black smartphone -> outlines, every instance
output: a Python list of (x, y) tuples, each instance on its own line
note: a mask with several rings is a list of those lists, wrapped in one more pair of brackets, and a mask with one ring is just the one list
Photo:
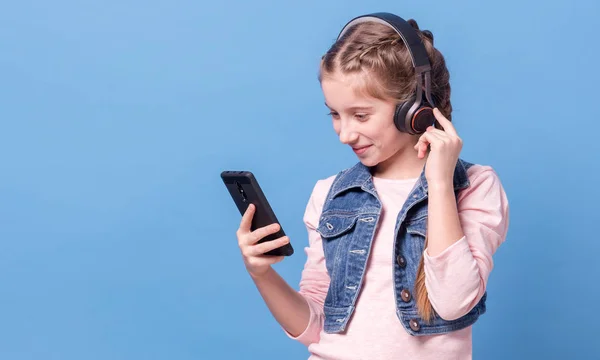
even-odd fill
[[(255, 204), (255, 211), (251, 225), (252, 232), (257, 229), (277, 222), (280, 226), (280, 231), (262, 238), (258, 243), (274, 240), (286, 235), (275, 214), (266, 198), (253, 173), (249, 171), (222, 171), (221, 177), (231, 196), (241, 215), (245, 213), (250, 203)], [(265, 255), (284, 256), (290, 256), (295, 252), (290, 242), (288, 244), (272, 250), (265, 253)]]

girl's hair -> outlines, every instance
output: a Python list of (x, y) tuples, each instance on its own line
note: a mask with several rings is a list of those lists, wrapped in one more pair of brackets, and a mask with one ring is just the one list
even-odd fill
[[(322, 58), (319, 71), (319, 81), (338, 72), (345, 75), (354, 74), (361, 74), (361, 89), (374, 98), (404, 102), (416, 93), (416, 77), (409, 52), (399, 35), (389, 26), (373, 22), (363, 22), (349, 28), (341, 38), (336, 41)], [(449, 73), (443, 56), (433, 45), (433, 34), (427, 30), (421, 31), (415, 20), (410, 19), (406, 21), (415, 29), (425, 46), (431, 66), (431, 94), (436, 106), (447, 119), (451, 120), (452, 107), (450, 100), (451, 90), (449, 80)]]
[[(338, 72), (345, 75), (358, 75), (358, 90), (378, 99), (399, 102), (407, 101), (416, 91), (416, 77), (409, 52), (400, 36), (389, 26), (373, 22), (364, 22), (351, 27), (342, 37), (338, 39), (321, 59), (319, 74), (319, 81)], [(449, 73), (443, 56), (433, 45), (433, 35), (427, 30), (421, 31), (416, 21), (410, 18), (407, 22), (415, 29), (425, 46), (431, 66), (431, 94), (436, 106), (447, 119), (451, 120), (452, 107), (450, 100), (451, 89), (449, 81)], [(420, 316), (427, 322), (431, 321), (434, 315), (434, 310), (428, 297), (425, 281), (423, 258), (421, 257), (415, 282), (414, 295)], [(427, 237), (424, 244), (427, 248)]]

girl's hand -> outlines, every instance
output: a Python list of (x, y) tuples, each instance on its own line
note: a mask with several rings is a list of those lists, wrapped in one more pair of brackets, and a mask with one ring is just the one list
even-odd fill
[(444, 130), (439, 130), (432, 126), (428, 127), (426, 132), (422, 134), (414, 148), (418, 151), (418, 157), (423, 158), (426, 154), (429, 145), (430, 149), (426, 165), (425, 174), (428, 184), (439, 185), (452, 185), (455, 168), (463, 143), (451, 122), (443, 116), (439, 109), (434, 108), (433, 112), (435, 117)]
[(277, 232), (280, 228), (279, 224), (273, 224), (251, 231), (251, 226), (252, 220), (255, 210), (255, 206), (251, 203), (243, 216), (239, 228), (236, 233), (239, 245), (246, 269), (252, 277), (256, 278), (262, 276), (270, 269), (271, 265), (283, 260), (285, 256), (272, 256), (263, 254), (271, 250), (281, 247), (289, 242), (289, 238), (284, 236), (274, 240), (257, 244), (258, 241), (269, 235)]

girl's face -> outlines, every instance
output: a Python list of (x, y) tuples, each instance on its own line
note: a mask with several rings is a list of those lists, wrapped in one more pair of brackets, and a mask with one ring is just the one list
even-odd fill
[(412, 147), (416, 144), (418, 138), (408, 134), (400, 132), (393, 123), (393, 118), (396, 105), (394, 101), (387, 101), (375, 98), (356, 90), (361, 88), (360, 75), (344, 75), (338, 73), (322, 78), (321, 84), (326, 106), (330, 109), (334, 129), (342, 143), (350, 146), (364, 165), (370, 167), (386, 162), (392, 162), (397, 158), (406, 156), (408, 152), (416, 157), (416, 153)]

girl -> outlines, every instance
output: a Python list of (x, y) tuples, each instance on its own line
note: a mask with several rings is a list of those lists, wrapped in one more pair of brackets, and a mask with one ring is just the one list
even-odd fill
[[(359, 161), (356, 165), (317, 182), (310, 197), (304, 217), (309, 237), (309, 246), (305, 248), (307, 257), (298, 292), (290, 287), (270, 266), (283, 258), (261, 255), (288, 242), (288, 238), (257, 244), (260, 239), (279, 230), (277, 224), (249, 231), (255, 208), (251, 205), (242, 218), (237, 236), (246, 267), (268, 307), (287, 335), (307, 345), (313, 359), (470, 359), (472, 355), (472, 326), (486, 310), (486, 284), (493, 266), (492, 256), (505, 239), (508, 226), (508, 202), (499, 178), (490, 166), (471, 164), (459, 158), (462, 142), (451, 122), (449, 73), (442, 55), (434, 46), (431, 31), (421, 31), (414, 19), (407, 22), (392, 14), (378, 13), (353, 19), (321, 60), (319, 80), (339, 140), (353, 149)], [(423, 83), (422, 68), (417, 58), (421, 49), (431, 68)], [(421, 125), (427, 119), (427, 112), (435, 118), (436, 126)], [(408, 106), (421, 99), (418, 111)], [(407, 47), (400, 33), (411, 45)]]

